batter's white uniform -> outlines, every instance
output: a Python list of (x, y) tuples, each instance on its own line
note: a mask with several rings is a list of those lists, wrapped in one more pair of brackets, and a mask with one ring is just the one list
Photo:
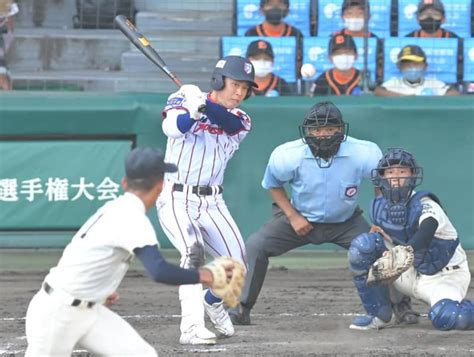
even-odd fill
[[(181, 252), (181, 267), (189, 268), (188, 249), (196, 241), (200, 242), (211, 256), (231, 256), (246, 265), (245, 245), (240, 232), (226, 205), (218, 186), (222, 185), (227, 163), (238, 149), (240, 144), (251, 128), (251, 120), (245, 112), (237, 108), (228, 110), (240, 118), (245, 129), (234, 135), (229, 135), (216, 125), (212, 124), (203, 113), (201, 120), (196, 122), (184, 135), (177, 127), (177, 116), (186, 112), (182, 107), (183, 98), (179, 91), (170, 95), (163, 113), (164, 117), (162, 128), (168, 138), (165, 157), (165, 161), (174, 164), (178, 167), (178, 172), (166, 173), (164, 188), (157, 202), (158, 217), (162, 227), (171, 242)], [(202, 301), (202, 284), (180, 285), (179, 292), (182, 311), (181, 332), (185, 332), (196, 326), (204, 326), (204, 307)], [(192, 192), (194, 186), (210, 186), (212, 191), (211, 195), (199, 195)], [(175, 190), (175, 184), (183, 185), (182, 191)]]
[(145, 212), (145, 206), (138, 197), (130, 193), (126, 193), (115, 200), (107, 203), (96, 212), (80, 229), (66, 248), (57, 266), (51, 269), (40, 290), (31, 300), (26, 317), (26, 334), (28, 342), (27, 357), (52, 356), (70, 356), (75, 346), (80, 346), (95, 354), (103, 356), (157, 356), (156, 351), (122, 318), (103, 305), (106, 298), (116, 291), (129, 267), (130, 261), (134, 258), (133, 249), (157, 244), (156, 234)]
[(411, 83), (402, 78), (398, 78), (394, 77), (383, 83), (382, 87), (389, 91), (405, 95), (426, 96), (444, 96), (451, 87), (441, 81), (434, 78), (426, 77), (419, 83)]
[[(459, 243), (453, 256), (445, 268), (433, 275), (425, 275), (416, 271), (413, 267), (403, 274), (394, 283), (394, 287), (399, 291), (406, 295), (416, 298), (432, 306), (442, 299), (450, 299), (456, 301), (462, 301), (466, 296), (471, 277), (465, 252)], [(421, 201), (423, 205), (422, 213), (419, 219), (419, 223), (431, 216), (438, 222), (438, 227), (435, 233), (436, 238), (448, 240), (454, 240), (458, 237), (456, 230), (443, 210), (440, 205), (428, 197), (424, 197)]]

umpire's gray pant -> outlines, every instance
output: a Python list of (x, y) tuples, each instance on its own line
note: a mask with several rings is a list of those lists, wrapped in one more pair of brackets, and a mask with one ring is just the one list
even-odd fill
[(367, 221), (362, 217), (362, 211), (358, 206), (351, 218), (344, 222), (340, 223), (312, 223), (314, 229), (308, 234), (304, 236), (298, 236), (293, 229), (287, 217), (276, 204), (273, 204), (273, 216), (262, 228), (250, 236), (246, 242), (246, 246), (248, 262), (248, 271), (244, 288), (241, 297), (241, 304), (250, 310), (255, 304), (263, 284), (265, 278), (270, 257), (278, 256), (295, 248), (308, 244), (334, 243), (346, 249), (350, 247), (351, 241), (360, 234), (370, 231), (370, 227)]

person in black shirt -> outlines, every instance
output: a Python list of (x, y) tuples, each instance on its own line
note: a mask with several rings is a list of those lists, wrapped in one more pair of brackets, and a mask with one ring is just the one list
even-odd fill
[(459, 38), (459, 36), (453, 32), (441, 28), (441, 25), (446, 21), (444, 5), (440, 0), (421, 0), (419, 3), (417, 13), (417, 20), (420, 25), (421, 29), (412, 32), (406, 35), (406, 37), (418, 37), (441, 38)]
[(271, 45), (269, 42), (262, 40), (257, 40), (249, 44), (246, 55), (247, 59), (253, 64), (255, 71), (255, 81), (259, 87), (253, 89), (253, 94), (259, 96), (274, 96), (291, 95), (291, 89), (287, 82), (284, 79), (273, 73), (274, 59), (274, 53)]
[(329, 41), (328, 52), (329, 57), (335, 68), (323, 72), (316, 80), (313, 84), (310, 91), (314, 95), (324, 96), (327, 95), (359, 95), (362, 91), (359, 85), (361, 76), (359, 70), (353, 67), (354, 62), (357, 57), (357, 49), (354, 41), (351, 35), (338, 34), (333, 36)]

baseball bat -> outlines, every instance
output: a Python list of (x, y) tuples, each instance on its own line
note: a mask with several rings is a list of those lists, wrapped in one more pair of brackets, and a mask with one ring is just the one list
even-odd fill
[(133, 24), (123, 15), (117, 15), (114, 20), (119, 30), (134, 44), (137, 49), (141, 52), (152, 62), (159, 68), (179, 87), (181, 87), (182, 83), (173, 72), (169, 69), (164, 61), (151, 45), (149, 40), (139, 32)]
[[(141, 52), (152, 62), (164, 72), (178, 87), (182, 87), (182, 83), (174, 73), (169, 69), (164, 61), (151, 45), (149, 40), (137, 30), (130, 20), (123, 15), (117, 15), (114, 20), (115, 23), (121, 32), (134, 44), (137, 49)], [(198, 110), (199, 112), (203, 113), (207, 110), (205, 105), (201, 105)]]

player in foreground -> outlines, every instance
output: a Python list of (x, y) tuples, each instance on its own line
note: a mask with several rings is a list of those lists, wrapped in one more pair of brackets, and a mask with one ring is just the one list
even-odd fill
[[(237, 108), (243, 101), (251, 95), (252, 88), (257, 86), (254, 80), (255, 72), (251, 62), (239, 56), (227, 56), (217, 62), (211, 80), (212, 91), (208, 94), (203, 93), (196, 85), (185, 85), (169, 96), (167, 104), (163, 112), (163, 131), (168, 136), (166, 155), (167, 160), (177, 165), (179, 171), (166, 174), (163, 193), (157, 203), (158, 216), (163, 229), (171, 242), (181, 252), (181, 267), (191, 267), (189, 256), (190, 247), (197, 242), (203, 245), (211, 256), (229, 256), (246, 265), (245, 245), (240, 232), (226, 205), (222, 195), (224, 174), (227, 164), (237, 150), (251, 128), (251, 120), (245, 112)], [(179, 298), (181, 302), (181, 344), (215, 344), (217, 335), (204, 327), (204, 309), (220, 335), (226, 337), (234, 335), (234, 328), (221, 299), (211, 290), (203, 290), (201, 284), (179, 286)], [(207, 109), (205, 113), (200, 113), (199, 108), (205, 105)]]
[(373, 200), (370, 213), (374, 225), (370, 233), (364, 233), (355, 238), (349, 250), (350, 267), (354, 275), (353, 279), (368, 315), (356, 317), (350, 327), (363, 330), (383, 328), (392, 323), (392, 311), (387, 284), (393, 283), (395, 288), (408, 296), (421, 300), (431, 307), (428, 316), (435, 328), (441, 330), (465, 330), (474, 329), (474, 303), (465, 299), (471, 277), (465, 253), (461, 245), (456, 231), (435, 195), (427, 191), (414, 192), (415, 187), (421, 183), (423, 176), (422, 168), (417, 165), (412, 154), (402, 149), (397, 148), (388, 150), (372, 172), (372, 181), (383, 193)]
[[(194, 269), (186, 270), (166, 262), (159, 251), (155, 232), (145, 212), (154, 205), (162, 189), (164, 172), (176, 172), (176, 165), (165, 163), (163, 152), (150, 148), (137, 148), (128, 155), (125, 164), (126, 176), (121, 180), (125, 193), (113, 201), (107, 203), (85, 222), (65, 249), (58, 265), (50, 270), (39, 291), (30, 302), (26, 317), (27, 357), (48, 356), (70, 356), (76, 344), (92, 353), (103, 356), (157, 356), (155, 349), (150, 345), (122, 318), (107, 307), (120, 299), (116, 291), (135, 255), (140, 259), (153, 281), (169, 284), (191, 284), (202, 283), (213, 287), (217, 290), (231, 288), (232, 281), (243, 280), (244, 267), (227, 257), (211, 263), (198, 270)], [(202, 260), (198, 254), (193, 259)], [(232, 301), (232, 297), (222, 293)], [(231, 282), (226, 283), (230, 275)]]

